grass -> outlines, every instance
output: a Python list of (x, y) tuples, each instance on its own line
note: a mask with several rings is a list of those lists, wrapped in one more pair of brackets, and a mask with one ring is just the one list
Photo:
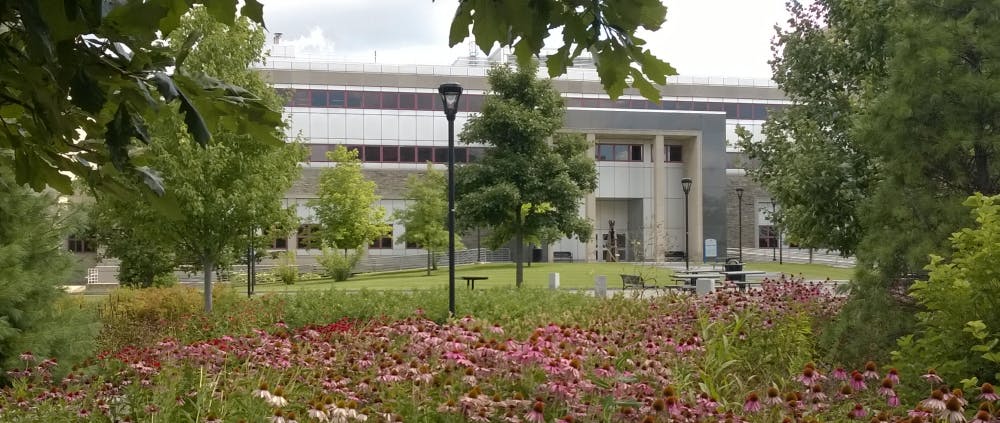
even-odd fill
[[(673, 270), (635, 263), (536, 263), (524, 267), (524, 286), (530, 288), (544, 288), (548, 286), (549, 273), (560, 273), (560, 289), (593, 289), (595, 275), (606, 275), (609, 289), (621, 287), (620, 274), (637, 274), (647, 278), (655, 278), (658, 284), (672, 284)], [(280, 292), (316, 289), (373, 290), (401, 290), (446, 289), (448, 277), (447, 268), (443, 267), (426, 276), (425, 270), (416, 270), (361, 274), (347, 281), (334, 283), (329, 279), (298, 282), (293, 285), (274, 284), (258, 285), (257, 292)], [(461, 276), (487, 276), (488, 280), (475, 282), (478, 289), (514, 287), (515, 267), (514, 263), (491, 263), (456, 266), (456, 282), (460, 288), (465, 289)], [(761, 270), (771, 273), (783, 273), (803, 276), (811, 280), (833, 279), (838, 280), (849, 279), (853, 270), (816, 264), (781, 264), (764, 262), (745, 264), (745, 270)]]

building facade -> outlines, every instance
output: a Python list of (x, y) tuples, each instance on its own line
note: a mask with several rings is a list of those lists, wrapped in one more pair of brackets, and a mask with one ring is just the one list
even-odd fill
[[(598, 189), (580, 204), (580, 213), (594, 222), (594, 236), (588, 240), (562, 239), (542, 253), (569, 252), (575, 260), (611, 260), (636, 261), (683, 257), (688, 251), (692, 261), (726, 256), (726, 246), (735, 246), (738, 222), (734, 213), (733, 177), (744, 184), (731, 159), (737, 124), (757, 133), (768, 113), (789, 103), (771, 81), (721, 78), (673, 78), (662, 89), (661, 103), (650, 102), (631, 90), (614, 102), (607, 97), (594, 68), (574, 67), (552, 83), (567, 102), (565, 131), (583, 134), (591, 143), (599, 177)], [(463, 61), (455, 66), (394, 65), (327, 62), (294, 58), (286, 49), (275, 49), (278, 54), (260, 69), (277, 88), (288, 92), (289, 139), (300, 138), (310, 150), (309, 162), (304, 164), (303, 177), (286, 195), (287, 206), (296, 208), (303, 224), (298, 233), (274, 247), (299, 249), (300, 255), (314, 254), (316, 221), (308, 202), (315, 197), (319, 172), (330, 165), (324, 154), (339, 144), (358, 149), (366, 176), (376, 182), (382, 205), (390, 212), (406, 206), (404, 186), (409, 173), (423, 171), (428, 161), (443, 169), (447, 160), (447, 124), (436, 89), (443, 82), (457, 82), (464, 87), (455, 123), (457, 134), (469, 117), (480, 111), (489, 87), (485, 73), (497, 58)], [(369, 255), (397, 255), (425, 254), (423, 250), (393, 242), (404, 230), (396, 223), (392, 233), (370, 245)], [(462, 144), (458, 139), (455, 163), (473, 162), (485, 152), (484, 146)], [(687, 176), (694, 181), (686, 202), (680, 181)], [(474, 233), (463, 236), (467, 248), (480, 246)], [(744, 235), (759, 232), (760, 221), (744, 227)], [(750, 189), (743, 202), (753, 202), (761, 193)], [(744, 236), (744, 246), (756, 246), (757, 236)], [(748, 208), (743, 219), (757, 214)]]

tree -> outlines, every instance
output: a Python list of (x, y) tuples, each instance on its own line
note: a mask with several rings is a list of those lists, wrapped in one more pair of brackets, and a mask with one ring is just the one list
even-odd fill
[[(222, 125), (213, 128), (213, 141), (203, 146), (185, 132), (177, 130), (186, 115), (176, 109), (167, 109), (150, 122), (157, 134), (145, 160), (153, 168), (158, 169), (169, 186), (166, 196), (177, 207), (170, 210), (156, 208), (147, 203), (95, 192), (99, 210), (117, 223), (113, 227), (126, 228), (118, 242), (108, 244), (112, 254), (121, 253), (117, 248), (133, 246), (148, 253), (172, 251), (180, 263), (188, 264), (204, 273), (205, 310), (210, 313), (212, 306), (212, 273), (218, 267), (227, 265), (249, 245), (249, 233), (257, 228), (290, 227), (293, 216), (280, 205), (285, 192), (299, 176), (298, 162), (305, 156), (297, 143), (273, 145), (254, 142), (249, 136)], [(170, 45), (179, 46), (194, 33), (204, 34), (192, 48), (184, 64), (190, 69), (240, 84), (269, 107), (277, 109), (284, 101), (250, 66), (260, 59), (265, 42), (263, 30), (243, 17), (230, 26), (219, 23), (205, 9), (196, 9), (183, 18), (179, 27), (169, 35)], [(281, 137), (282, 124), (270, 128), (270, 137)]]
[(446, 225), (447, 211), (447, 187), (445, 175), (441, 172), (434, 170), (433, 165), (428, 164), (426, 172), (421, 175), (411, 174), (408, 178), (406, 186), (407, 192), (406, 197), (410, 201), (406, 208), (398, 210), (394, 213), (394, 218), (404, 225), (404, 232), (397, 240), (403, 243), (413, 243), (428, 251), (427, 275), (430, 275), (432, 268), (436, 268), (433, 255), (448, 248), (449, 234)]
[(915, 310), (905, 293), (913, 274), (919, 274), (927, 263), (929, 254), (946, 250), (948, 234), (972, 223), (960, 203), (972, 193), (996, 194), (1000, 168), (995, 159), (999, 138), (992, 119), (1000, 108), (1000, 84), (995, 76), (998, 64), (988, 58), (1000, 55), (997, 38), (990, 29), (998, 24), (998, 7), (968, 0), (941, 2), (919, 0), (867, 2), (818, 1), (808, 10), (791, 1), (792, 31), (777, 33), (773, 66), (778, 84), (796, 103), (765, 123), (765, 139), (757, 143), (745, 137), (742, 143), (749, 156), (762, 164), (753, 174), (782, 204), (779, 220), (799, 242), (857, 252), (859, 267), (848, 304), (825, 336), (831, 352), (840, 360), (860, 360), (886, 354), (896, 338), (910, 332), (914, 322)]
[(584, 195), (596, 189), (597, 177), (593, 158), (587, 155), (588, 143), (578, 134), (557, 133), (562, 128), (565, 109), (562, 98), (549, 81), (536, 79), (537, 66), (530, 63), (514, 69), (506, 66), (496, 66), (488, 72), (491, 89), (484, 102), (482, 113), (470, 119), (460, 134), (461, 142), (468, 144), (474, 143), (490, 145), (481, 161), (462, 166), (456, 174), (457, 212), (464, 227), (487, 226), (493, 229), (488, 242), (495, 248), (508, 241), (514, 240), (517, 287), (523, 283), (523, 247), (527, 238), (540, 235), (547, 229), (556, 228), (566, 236), (589, 237), (592, 230), (590, 222), (578, 215), (579, 205)]
[[(68, 307), (62, 306), (67, 297), (58, 286), (67, 281), (75, 265), (74, 259), (64, 248), (66, 237), (74, 231), (73, 217), (57, 204), (52, 192), (36, 193), (16, 182), (11, 168), (0, 167), (0, 223), (0, 283), (0, 369), (24, 368), (25, 363), (18, 355), (28, 351), (40, 358), (52, 357), (69, 365), (92, 353), (94, 345), (93, 338), (98, 328), (91, 316), (78, 306)], [(1, 386), (7, 376), (0, 376)]]
[(604, 88), (612, 99), (617, 99), (628, 86), (636, 88), (645, 98), (660, 102), (661, 90), (652, 84), (666, 85), (666, 76), (676, 75), (676, 70), (667, 63), (655, 57), (649, 49), (644, 49), (645, 41), (635, 35), (639, 29), (657, 31), (665, 21), (666, 7), (660, 0), (517, 0), (498, 2), (459, 2), (451, 28), (449, 43), (452, 47), (462, 42), (471, 34), (482, 51), (487, 52), (497, 43), (502, 47), (512, 47), (520, 66), (526, 66), (544, 46), (544, 42), (555, 29), (561, 32), (562, 44), (555, 52), (547, 55), (546, 64), (550, 77), (556, 77), (566, 73), (567, 66), (586, 51), (592, 55)]
[(323, 171), (319, 177), (318, 198), (310, 202), (321, 225), (320, 236), (325, 244), (335, 249), (348, 250), (359, 250), (375, 239), (383, 236), (392, 229), (385, 222), (385, 208), (376, 205), (379, 198), (375, 193), (376, 186), (374, 182), (363, 177), (361, 170), (361, 163), (356, 149), (348, 150), (344, 145), (338, 145), (334, 150), (327, 153), (327, 158), (336, 165)]
[[(191, 139), (204, 146), (209, 143), (212, 131), (221, 126), (249, 136), (248, 141), (265, 145), (279, 145), (284, 140), (271, 129), (281, 124), (281, 114), (248, 91), (219, 81), (185, 65), (185, 58), (200, 36), (192, 31), (188, 39), (176, 39), (168, 46), (159, 35), (172, 33), (179, 26), (183, 15), (198, 6), (218, 20), (232, 25), (238, 12), (236, 0), (64, 1), (16, 0), (0, 4), (0, 89), (0, 112), (5, 124), (0, 131), (0, 150), (12, 153), (0, 156), (0, 166), (14, 168), (16, 180), (40, 191), (47, 185), (67, 194), (73, 190), (68, 172), (109, 194), (125, 195), (122, 180), (139, 177), (158, 194), (163, 192), (162, 180), (143, 160), (144, 149), (132, 143), (133, 137), (148, 145), (152, 138), (145, 122), (161, 108), (178, 106)], [(242, 18), (263, 25), (262, 6), (257, 0), (246, 0), (238, 11)], [(114, 177), (123, 172), (127, 177)]]

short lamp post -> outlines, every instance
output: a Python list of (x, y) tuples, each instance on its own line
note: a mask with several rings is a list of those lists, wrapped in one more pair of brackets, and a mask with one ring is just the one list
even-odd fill
[(742, 201), (744, 190), (741, 186), (735, 189), (738, 199), (738, 242), (739, 260), (742, 264), (743, 261), (742, 252)]
[(448, 123), (448, 220), (449, 242), (448, 252), (449, 264), (449, 313), (452, 318), (456, 315), (455, 302), (455, 209), (454, 148), (454, 122), (461, 94), (463, 90), (461, 85), (454, 83), (444, 83), (439, 86), (439, 92)]
[(681, 184), (685, 199), (685, 270), (690, 270), (689, 263), (689, 251), (690, 247), (689, 242), (689, 195), (691, 188), (693, 182), (691, 178), (685, 178), (687, 177), (681, 179)]
[(773, 240), (775, 243), (772, 247), (772, 261), (777, 261), (776, 250), (777, 246), (780, 242), (776, 224), (774, 218), (776, 211), (776, 204), (772, 198), (770, 202), (772, 208), (772, 212), (769, 219), (771, 224), (771, 229)]

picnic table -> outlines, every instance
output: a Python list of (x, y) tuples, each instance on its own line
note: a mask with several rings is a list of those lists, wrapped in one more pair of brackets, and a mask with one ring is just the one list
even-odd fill
[(697, 279), (719, 279), (726, 276), (721, 273), (714, 271), (694, 271), (692, 272), (679, 272), (673, 274), (673, 278), (683, 282), (687, 285), (692, 286), (696, 285)]
[[(721, 272), (724, 276), (726, 281), (732, 282), (737, 285), (738, 289), (746, 291), (751, 285), (760, 285), (761, 281), (748, 281), (745, 276), (753, 276), (764, 275), (765, 271), (741, 270), (739, 271), (725, 271)], [(743, 276), (743, 278), (734, 278), (734, 276)]]
[(473, 289), (474, 291), (475, 285), (475, 281), (480, 280), (486, 280), (489, 278), (485, 276), (461, 276), (461, 279), (465, 280), (467, 285), (467, 288)]

